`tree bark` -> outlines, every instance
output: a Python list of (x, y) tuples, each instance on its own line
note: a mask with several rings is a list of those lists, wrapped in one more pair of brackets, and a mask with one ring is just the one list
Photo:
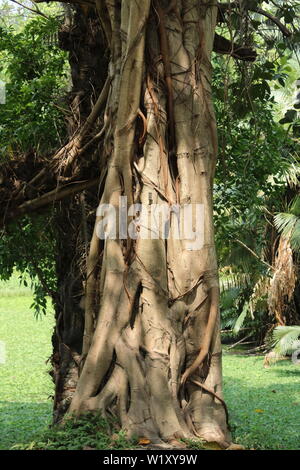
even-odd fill
[[(86, 279), (86, 259), (89, 246), (89, 240), (93, 231), (94, 217), (98, 193), (100, 169), (93, 163), (99, 159), (99, 149), (93, 144), (89, 149), (87, 160), (78, 157), (66, 172), (72, 177), (76, 173), (89, 184), (96, 179), (98, 183), (75, 196), (71, 194), (67, 200), (63, 200), (54, 207), (53, 222), (56, 228), (56, 239), (57, 247), (56, 268), (58, 291), (54, 300), (56, 325), (52, 337), (53, 352), (51, 357), (52, 369), (51, 374), (55, 387), (53, 414), (53, 423), (59, 423), (68, 409), (77, 384), (82, 352), (84, 327), (84, 287)], [(75, 133), (80, 131), (86, 123), (106, 79), (107, 71), (107, 58), (104, 52), (103, 35), (97, 13), (94, 8), (87, 11), (78, 6), (72, 9), (68, 8), (66, 18), (59, 32), (59, 43), (61, 48), (68, 51), (72, 82), (72, 89), (68, 96), (69, 104), (72, 114), (67, 120), (68, 132), (71, 142)], [(78, 188), (78, 182), (71, 187)], [(55, 192), (55, 200), (59, 199)], [(101, 124), (95, 119), (97, 125)], [(67, 176), (65, 171), (63, 177)]]
[[(211, 70), (210, 57), (213, 46), (217, 9), (217, 2), (191, 0), (134, 2), (127, 0), (115, 0), (108, 2), (97, 1), (97, 9), (110, 53), (109, 75), (110, 87), (104, 114), (104, 140), (102, 148), (103, 177), (104, 185), (99, 204), (112, 204), (119, 214), (120, 196), (127, 196), (128, 205), (139, 202), (149, 209), (152, 204), (157, 204), (162, 210), (173, 204), (202, 204), (204, 208), (204, 242), (201, 248), (191, 249), (190, 239), (154, 238), (123, 239), (118, 232), (116, 239), (99, 240), (96, 227), (102, 217), (96, 218), (87, 264), (85, 322), (79, 380), (68, 412), (78, 414), (87, 411), (100, 411), (104, 416), (115, 415), (129, 436), (147, 437), (153, 442), (170, 441), (182, 437), (197, 437), (207, 441), (215, 441), (225, 448), (230, 444), (227, 410), (222, 395), (221, 349), (219, 319), (219, 291), (213, 226), (212, 187), (217, 151), (216, 125), (211, 96)], [(171, 214), (171, 229), (177, 220)]]

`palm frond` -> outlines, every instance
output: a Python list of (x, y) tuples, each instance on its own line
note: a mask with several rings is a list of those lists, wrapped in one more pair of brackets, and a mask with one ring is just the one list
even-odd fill
[[(230, 318), (224, 318), (226, 319), (221, 318), (221, 326), (223, 330), (227, 329), (228, 328), (233, 328), (233, 327), (235, 323), (236, 319), (232, 317), (228, 317)], [(225, 316), (227, 312), (226, 310), (222, 312), (223, 316), (225, 313)], [(231, 314), (231, 312), (228, 313)]]
[(233, 331), (234, 334), (238, 334), (238, 333), (242, 327), (248, 312), (249, 312), (249, 303), (247, 302), (245, 302), (241, 313), (237, 319), (234, 326)]
[(221, 294), (221, 303), (222, 309), (226, 310), (234, 306), (237, 299), (241, 291), (241, 287), (232, 287), (230, 288), (222, 291)]
[(249, 299), (249, 307), (252, 318), (253, 320), (254, 318), (254, 312), (259, 304), (260, 308), (260, 309), (265, 308), (267, 308), (267, 299), (268, 291), (270, 284), (270, 279), (267, 275), (262, 275), (255, 284), (251, 295)]
[(292, 201), (290, 205), (289, 212), (296, 216), (300, 217), (300, 196), (298, 195), (296, 195)]
[[(300, 250), (300, 217), (292, 213), (278, 213), (274, 218), (274, 222), (277, 229), (285, 238), (289, 239), (291, 246), (294, 251)], [(296, 198), (291, 208), (295, 211), (300, 210), (300, 198)]]
[(298, 221), (295, 224), (293, 231), (292, 230), (290, 241), (292, 249), (296, 252), (296, 251), (300, 251), (300, 217), (298, 217)]
[(249, 285), (250, 285), (251, 281), (251, 279), (249, 273), (244, 273), (238, 272), (240, 273), (231, 273), (223, 277), (221, 272), (220, 283), (220, 288), (221, 292), (223, 292), (232, 289), (240, 289), (244, 288)]
[(274, 218), (274, 222), (277, 229), (285, 238), (289, 238), (292, 231), (298, 219), (298, 217), (293, 214), (289, 213), (278, 213)]
[(274, 329), (273, 336), (273, 345), (274, 351), (283, 356), (288, 354), (292, 354), (295, 350), (300, 349), (300, 326), (279, 326)]
[(295, 158), (295, 162), (289, 163), (289, 164), (285, 166), (283, 164), (283, 170), (282, 172), (284, 180), (286, 181), (288, 185), (292, 187), (296, 187), (299, 186), (300, 169), (299, 162)]

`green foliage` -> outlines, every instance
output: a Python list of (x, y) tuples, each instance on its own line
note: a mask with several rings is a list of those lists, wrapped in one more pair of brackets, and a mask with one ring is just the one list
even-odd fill
[(275, 215), (274, 220), (275, 225), (278, 231), (285, 237), (289, 239), (292, 249), (296, 252), (300, 251), (300, 196), (296, 196), (290, 205), (288, 213), (279, 213)]
[[(214, 204), (215, 218), (217, 233), (217, 243), (226, 257), (226, 245), (231, 244), (237, 238), (243, 241), (244, 234), (261, 245), (263, 235), (258, 233), (263, 231), (265, 224), (261, 211), (261, 206), (271, 205), (280, 198), (286, 187), (286, 181), (282, 176), (293, 162), (293, 155), (298, 144), (293, 143), (283, 127), (274, 120), (273, 104), (269, 93), (263, 92), (251, 97), (243, 82), (242, 78), (234, 67), (228, 72), (223, 58), (218, 58), (214, 64), (214, 90), (219, 136), (219, 157), (215, 182)], [(261, 84), (264, 91), (274, 76), (276, 68), (274, 64), (267, 61), (253, 65), (251, 87)], [(270, 70), (274, 71), (268, 75), (268, 80), (264, 78), (265, 69)], [(228, 83), (224, 93), (224, 81)]]
[(290, 239), (291, 247), (296, 251), (300, 251), (300, 218), (292, 214), (288, 213), (278, 213), (274, 218), (275, 225), (279, 232), (285, 237)]
[(53, 427), (40, 436), (38, 440), (25, 445), (15, 445), (11, 449), (38, 450), (81, 450), (85, 448), (89, 448), (97, 450), (114, 449), (132, 449), (135, 441), (127, 439), (123, 431), (119, 431), (111, 436), (111, 424), (106, 421), (98, 414), (87, 413), (77, 418), (68, 418), (62, 426)]
[(55, 237), (51, 223), (46, 221), (46, 216), (35, 217), (34, 219), (25, 217), (14, 224), (10, 225), (2, 235), (0, 239), (0, 279), (5, 280), (9, 280), (13, 274), (15, 269), (20, 273), (20, 283), (27, 287), (29, 278), (33, 292), (33, 302), (31, 306), (34, 310), (36, 315), (45, 314), (47, 305), (46, 296), (50, 293), (56, 291), (55, 253), (56, 252)]
[[(299, 140), (296, 132), (299, 121), (297, 109), (292, 105), (295, 89), (295, 81), (300, 73), (295, 52), (296, 42), (294, 36), (286, 40), (273, 31), (274, 24), (261, 15), (254, 17), (255, 24), (249, 25), (249, 38), (258, 52), (258, 59), (253, 63), (242, 63), (233, 59), (216, 56), (213, 60), (213, 93), (217, 118), (219, 139), (219, 152), (214, 189), (214, 211), (216, 234), (216, 242), (221, 272), (225, 269), (230, 272), (230, 277), (243, 280), (247, 276), (247, 283), (240, 282), (224, 288), (221, 297), (221, 307), (222, 329), (232, 329), (234, 334), (240, 334), (241, 328), (251, 328), (256, 339), (260, 342), (272, 319), (268, 316), (267, 295), (257, 289), (257, 283), (263, 277), (266, 281), (270, 273), (267, 265), (262, 262), (267, 261), (266, 256), (271, 250), (268, 226), (272, 226), (274, 213), (282, 211), (289, 186), (296, 187), (299, 183)], [(281, 17), (283, 22), (293, 9), (292, 2), (278, 2)], [(297, 249), (298, 225), (294, 225), (292, 248)], [(275, 15), (274, 5), (269, 2), (264, 8)], [(236, 14), (236, 23), (231, 27), (239, 27), (241, 19)], [(261, 2), (255, 2), (260, 6)]]
[(55, 36), (58, 26), (57, 19), (37, 17), (26, 23), (23, 29), (17, 33), (11, 28), (0, 27), (0, 74), (5, 78), (6, 86), (6, 103), (0, 106), (0, 159), (6, 159), (13, 155), (34, 149), (36, 153), (44, 154), (50, 152), (65, 135), (64, 115), (61, 109), (63, 105), (61, 96), (65, 93), (67, 75), (66, 54), (55, 45)]
[[(225, 342), (229, 339), (236, 341), (236, 337), (241, 335), (254, 338), (258, 340), (264, 339), (262, 333), (267, 326), (269, 321), (267, 311), (267, 303), (265, 293), (259, 288), (263, 278), (259, 278), (254, 284), (254, 276), (232, 275), (227, 277), (226, 282), (221, 276), (221, 295), (220, 299), (221, 319), (221, 327), (223, 331), (223, 338)], [(247, 329), (246, 333), (242, 333), (242, 329)]]
[[(1, 14), (0, 19), (0, 26), (13, 27), (16, 32), (19, 32), (23, 27), (26, 22), (40, 14), (48, 17), (59, 18), (62, 12), (61, 6), (55, 2), (39, 3), (39, 6), (30, 0), (23, 0), (18, 4), (9, 0), (0, 0), (0, 10)], [(27, 9), (23, 5), (28, 6), (33, 10), (37, 10), (37, 13)]]
[[(0, 26), (0, 72), (6, 81), (6, 103), (0, 105), (0, 162), (33, 149), (35, 154), (39, 153), (44, 155), (57, 147), (65, 135), (64, 116), (57, 105), (59, 97), (65, 93), (67, 70), (66, 54), (57, 47), (55, 37), (59, 23), (57, 19), (52, 17), (47, 19), (39, 16), (27, 20), (24, 26), (17, 31), (11, 26)], [(55, 236), (49, 213), (41, 216), (25, 217), (17, 222), (9, 225), (2, 234), (0, 240), (0, 279), (8, 280), (16, 268), (20, 274), (20, 282), (26, 287), (29, 278), (34, 293), (33, 310), (38, 315), (46, 312), (46, 295), (56, 290), (55, 263)]]
[(243, 325), (247, 314), (249, 309), (249, 303), (247, 302), (245, 302), (243, 306), (242, 312), (241, 312), (236, 321), (234, 325), (233, 331), (235, 334), (239, 333), (240, 330)]
[(274, 340), (273, 347), (274, 351), (283, 356), (292, 354), (296, 350), (300, 349), (300, 326), (277, 326), (273, 332), (273, 342)]

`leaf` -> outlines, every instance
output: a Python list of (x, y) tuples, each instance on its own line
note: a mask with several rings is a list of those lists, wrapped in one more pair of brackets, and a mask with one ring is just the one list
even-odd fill
[(275, 225), (277, 229), (283, 236), (283, 237), (290, 238), (290, 235), (298, 219), (298, 217), (292, 214), (288, 213), (279, 213), (275, 215), (274, 220)]
[(234, 334), (237, 334), (242, 326), (247, 315), (249, 308), (249, 303), (247, 302), (245, 302), (243, 309), (236, 322), (233, 329)]
[(147, 445), (151, 443), (151, 441), (149, 439), (145, 438), (140, 438), (138, 442), (139, 445)]
[(293, 215), (298, 216), (300, 216), (300, 197), (298, 194), (293, 200), (290, 206), (290, 211)]
[(264, 413), (264, 410), (260, 409), (255, 409), (255, 412), (258, 413)]
[[(277, 229), (284, 237), (289, 239), (292, 249), (296, 251), (300, 250), (300, 217), (291, 213), (278, 213), (274, 218), (274, 222)], [(294, 200), (294, 202), (291, 207), (290, 210), (297, 213), (299, 209), (298, 204), (298, 200)]]
[(233, 287), (223, 291), (221, 294), (221, 301), (222, 309), (226, 310), (234, 306), (235, 302), (239, 295), (241, 291), (241, 289), (237, 287)]
[(278, 354), (283, 355), (291, 354), (300, 347), (300, 326), (278, 326), (273, 330), (274, 349)]

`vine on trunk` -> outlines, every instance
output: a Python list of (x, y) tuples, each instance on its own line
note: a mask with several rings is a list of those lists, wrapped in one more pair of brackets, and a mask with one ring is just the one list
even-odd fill
[[(115, 415), (128, 434), (149, 438), (152, 442), (171, 441), (184, 437), (196, 436), (209, 441), (216, 441), (226, 448), (230, 443), (227, 409), (222, 397), (218, 299), (219, 293), (212, 221), (212, 183), (217, 148), (215, 119), (211, 101), (210, 81), (211, 77), (210, 55), (213, 47), (217, 8), (216, 3), (185, 0), (169, 3), (146, 0), (142, 5), (126, 0), (97, 3), (98, 10), (110, 51), (109, 75), (105, 91), (107, 97), (103, 116), (104, 142), (103, 189), (99, 204), (112, 204), (119, 214), (120, 196), (127, 196), (128, 205), (139, 202), (149, 208), (154, 203), (163, 209), (175, 203), (204, 205), (204, 245), (193, 250), (188, 239), (163, 239), (162, 234), (156, 239), (123, 240), (120, 236), (102, 241), (97, 237), (97, 225), (103, 218), (97, 215), (88, 260), (85, 309), (85, 327), (80, 375), (69, 412), (79, 414), (85, 411), (101, 411), (104, 416)], [(79, 156), (78, 152), (71, 155), (73, 163)], [(171, 214), (171, 227), (176, 221)], [(137, 222), (134, 215), (127, 220)]]

